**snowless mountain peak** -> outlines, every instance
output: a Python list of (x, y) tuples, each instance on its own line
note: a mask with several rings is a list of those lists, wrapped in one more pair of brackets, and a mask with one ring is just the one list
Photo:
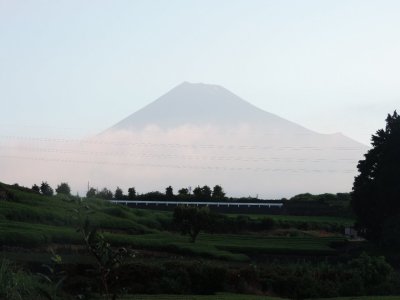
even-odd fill
[(178, 187), (207, 183), (210, 185), (218, 183), (233, 195), (246, 195), (251, 192), (270, 197), (277, 195), (292, 195), (305, 192), (318, 193), (349, 191), (356, 172), (357, 163), (368, 148), (340, 133), (330, 134), (320, 134), (295, 123), (258, 108), (221, 86), (208, 84), (183, 82), (143, 108), (124, 119), (103, 133), (106, 140), (133, 141), (131, 146), (122, 146), (114, 152), (126, 153), (130, 156), (121, 155), (122, 162), (137, 163), (132, 172), (118, 170), (127, 181), (139, 182), (152, 188), (156, 182), (160, 187), (171, 185)]
[(209, 84), (183, 82), (145, 107), (134, 113), (112, 127), (111, 130), (131, 130), (145, 128), (146, 126), (155, 125), (165, 129), (188, 125), (199, 126), (211, 125), (227, 127), (232, 127), (244, 125), (260, 127), (270, 130), (292, 130), (309, 131), (303, 127), (258, 108), (221, 86)]

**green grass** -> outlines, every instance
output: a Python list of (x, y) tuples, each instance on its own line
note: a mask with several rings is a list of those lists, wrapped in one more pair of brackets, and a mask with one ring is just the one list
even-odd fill
[(47, 299), (46, 297), (42, 297), (43, 295), (38, 290), (45, 291), (50, 294), (55, 294), (55, 290), (51, 285), (45, 284), (39, 280), (39, 276), (31, 274), (25, 272), (10, 261), (2, 259), (0, 261), (0, 299), (14, 300), (31, 299), (41, 300)]
[[(323, 255), (334, 254), (336, 250), (331, 247), (333, 243), (343, 241), (343, 238), (337, 237), (324, 238), (311, 236), (267, 236), (252, 234), (241, 235), (227, 234), (201, 234), (195, 244), (189, 242), (187, 237), (175, 233), (171, 233), (161, 230), (171, 221), (171, 212), (165, 212), (135, 209), (123, 206), (117, 206), (102, 200), (91, 199), (83, 202), (90, 207), (92, 212), (89, 216), (91, 224), (104, 230), (105, 238), (115, 246), (130, 246), (134, 248), (167, 252), (226, 260), (241, 261), (248, 261), (250, 256), (256, 254), (306, 254)], [(13, 187), (0, 184), (0, 190), (6, 190), (12, 194), (14, 199), (10, 200), (1, 200), (0, 219), (0, 245), (19, 246), (31, 248), (55, 244), (76, 245), (82, 244), (82, 237), (76, 231), (79, 222), (74, 211), (78, 206), (77, 198), (62, 196), (46, 197), (38, 194), (22, 191)], [(319, 217), (271, 216), (276, 220), (296, 222), (305, 221), (322, 222), (333, 221), (344, 222), (341, 218)], [(261, 218), (265, 215), (250, 215), (255, 218)]]
[(0, 221), (0, 244), (5, 245), (12, 246), (33, 247), (42, 246), (53, 243), (76, 244), (80, 243), (80, 237), (73, 228), (27, 223), (8, 221)]
[[(190, 243), (187, 238), (178, 234), (174, 234), (165, 232), (129, 235), (128, 234), (103, 232), (105, 237), (110, 243), (116, 246), (130, 246), (136, 249), (143, 249), (161, 251), (207, 257), (227, 260), (242, 261), (248, 260), (247, 255), (232, 253), (215, 247), (206, 243)], [(32, 247), (36, 247), (54, 244), (81, 245), (83, 240), (81, 236), (74, 228), (17, 222), (6, 222), (2, 221), (0, 224), (0, 244), (12, 246)]]
[(277, 222), (301, 223), (305, 222), (317, 224), (336, 224), (342, 226), (351, 226), (354, 224), (354, 220), (350, 218), (339, 217), (327, 216), (306, 216), (284, 215), (278, 215), (256, 214), (244, 214), (246, 215), (238, 214), (228, 214), (226, 215), (234, 217), (241, 216), (246, 216), (252, 219), (262, 219), (267, 217), (272, 219)]
[[(45, 224), (59, 226), (77, 226), (77, 219), (74, 211), (78, 206), (77, 199), (73, 197), (61, 196), (46, 197), (35, 193), (24, 192), (9, 186), (0, 183), (0, 191), (3, 189), (10, 191), (13, 195), (12, 201), (7, 201), (1, 200), (0, 221), (3, 220), (17, 221), (38, 224)], [(166, 222), (169, 222), (169, 216), (162, 213), (143, 210), (131, 209), (124, 207), (115, 205), (103, 200), (95, 199), (90, 199), (84, 202), (88, 206), (95, 212), (90, 216), (92, 224), (107, 229), (114, 229), (141, 232), (154, 232), (154, 230), (161, 229)]]
[[(325, 255), (335, 253), (335, 250), (331, 247), (331, 243), (343, 241), (343, 238), (337, 237), (322, 238), (314, 237), (268, 237), (257, 235), (200, 234), (196, 243), (190, 243), (187, 236), (165, 232), (160, 232), (140, 234), (131, 234), (103, 232), (105, 237), (110, 243), (116, 246), (130, 246), (137, 249), (144, 249), (162, 251), (236, 261), (245, 261), (249, 260), (249, 255), (256, 254), (272, 254), (276, 253), (285, 254), (302, 254)], [(35, 247), (42, 246), (48, 244), (73, 244), (77, 245), (82, 244), (82, 238), (73, 227), (66, 227), (8, 221), (0, 221), (0, 243), (4, 245), (16, 246)]]
[(343, 242), (343, 238), (339, 237), (319, 238), (310, 236), (300, 237), (267, 237), (259, 235), (214, 235), (204, 234), (199, 237), (198, 243), (202, 243), (212, 245), (218, 249), (226, 250), (236, 253), (244, 253), (249, 255), (254, 254), (315, 254), (313, 255), (322, 254), (320, 255), (332, 254), (336, 251), (332, 247), (332, 243)]

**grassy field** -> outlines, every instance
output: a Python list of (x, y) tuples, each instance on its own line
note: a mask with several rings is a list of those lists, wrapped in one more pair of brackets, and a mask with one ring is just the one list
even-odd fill
[(262, 254), (273, 253), (288, 254), (292, 253), (315, 254), (331, 254), (336, 251), (331, 247), (332, 243), (338, 242), (342, 242), (344, 238), (338, 237), (321, 238), (311, 237), (275, 237), (256, 235), (218, 235), (202, 234), (197, 242), (215, 246), (217, 249), (222, 249), (234, 252), (249, 254)]
[[(76, 197), (58, 196), (46, 197), (21, 188), (0, 185), (0, 243), (2, 247), (0, 258), (13, 262), (20, 272), (24, 271), (23, 266), (31, 266), (32, 270), (40, 269), (45, 264), (51, 263), (51, 248), (62, 257), (64, 267), (74, 274), (84, 275), (88, 265), (94, 265), (94, 258), (89, 256), (83, 244), (83, 238), (77, 230), (88, 217), (91, 225), (99, 230), (113, 247), (122, 246), (136, 250), (136, 257), (128, 259), (126, 269), (120, 270), (128, 285), (130, 293), (201, 293), (211, 288), (211, 292), (230, 291), (249, 293), (273, 292), (275, 296), (302, 295), (305, 286), (317, 292), (313, 294), (309, 290), (307, 295), (330, 295), (332, 285), (338, 289), (347, 286), (339, 278), (345, 278), (350, 274), (360, 274), (345, 264), (338, 267), (328, 262), (342, 258), (341, 245), (346, 245), (347, 240), (335, 230), (352, 223), (351, 219), (328, 217), (245, 215), (229, 215), (233, 220), (218, 216), (222, 221), (217, 224), (238, 226), (238, 231), (220, 228), (220, 232), (240, 232), (236, 234), (220, 234), (200, 233), (195, 243), (189, 242), (189, 237), (173, 231), (171, 212), (144, 210), (114, 205), (104, 200), (92, 199), (82, 201)], [(126, 296), (122, 299), (158, 299), (197, 300), (284, 299), (253, 295), (225, 293), (205, 296), (193, 295), (138, 295)], [(85, 280), (70, 278), (65, 291), (73, 291), (92, 277), (85, 275)], [(265, 217), (271, 217), (276, 223), (273, 227), (265, 228), (247, 226), (243, 230), (242, 224), (260, 224)], [(399, 297), (358, 297), (337, 299), (378, 299), (393, 300)], [(246, 217), (261, 222), (247, 222)], [(353, 294), (359, 294), (362, 286)], [(336, 229), (324, 231), (331, 226)], [(286, 293), (287, 286), (293, 289)]]
[(350, 226), (354, 224), (354, 220), (350, 218), (337, 217), (329, 216), (306, 216), (284, 215), (276, 215), (254, 214), (226, 214), (233, 217), (242, 216), (246, 216), (252, 219), (261, 219), (267, 217), (279, 222), (300, 222), (321, 223), (336, 224), (346, 226)]
[[(103, 200), (88, 200), (83, 203), (91, 207), (91, 212), (88, 216), (92, 224), (104, 231), (105, 238), (114, 245), (122, 245), (140, 249), (163, 251), (185, 255), (200, 256), (209, 258), (238, 261), (248, 261), (250, 256), (254, 254), (302, 254), (325, 255), (334, 254), (335, 250), (331, 245), (345, 240), (341, 237), (320, 237), (308, 235), (304, 236), (270, 236), (258, 234), (201, 234), (195, 244), (189, 242), (188, 237), (162, 230), (171, 222), (171, 213), (156, 211), (135, 209), (111, 204)], [(55, 244), (66, 244), (77, 245), (82, 244), (82, 237), (75, 231), (80, 221), (75, 211), (79, 206), (77, 199), (63, 196), (46, 197), (7, 186), (7, 190), (12, 192), (12, 199), (8, 201), (1, 201), (2, 207), (0, 211), (0, 241), (1, 245), (31, 247), (42, 247)], [(317, 218), (311, 217), (273, 216), (277, 219), (297, 221), (310, 219), (314, 222), (325, 222), (331, 218), (325, 217)]]
[(251, 223), (260, 222), (262, 223), (268, 221), (266, 222), (272, 223), (274, 228), (283, 229), (313, 230), (323, 232), (328, 232), (343, 233), (346, 227), (354, 225), (354, 220), (350, 218), (330, 216), (307, 216), (285, 215), (275, 215), (253, 214), (246, 214), (242, 215), (234, 214), (228, 214), (229, 218), (239, 221)]
[[(284, 254), (304, 254), (323, 255), (332, 254), (336, 251), (331, 247), (332, 243), (344, 241), (342, 237), (329, 237), (325, 238), (311, 237), (273, 237), (258, 235), (200, 234), (197, 242), (193, 243), (189, 242), (188, 238), (179, 234), (159, 231), (150, 233), (138, 234), (129, 234), (105, 232), (104, 235), (113, 245), (129, 246), (139, 249), (159, 250), (175, 253), (201, 256), (211, 258), (238, 261), (245, 261), (249, 260), (249, 255), (256, 254), (271, 254), (275, 253)], [(82, 243), (82, 239), (79, 233), (72, 227), (56, 226), (10, 221), (0, 221), (0, 243), (4, 245), (31, 247), (37, 247), (49, 244), (67, 244), (78, 245)]]

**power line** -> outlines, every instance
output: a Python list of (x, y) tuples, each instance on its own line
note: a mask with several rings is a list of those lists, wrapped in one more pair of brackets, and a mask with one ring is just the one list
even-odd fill
[(0, 123), (0, 125), (2, 128), (7, 127), (9, 127), (13, 129), (17, 127), (22, 128), (28, 128), (47, 129), (67, 130), (93, 131), (97, 130), (98, 131), (100, 129), (91, 128), (93, 129), (88, 128), (78, 127), (71, 127), (51, 126), (34, 124), (14, 123)]
[(11, 159), (40, 161), (65, 163), (82, 164), (114, 165), (123, 166), (148, 167), (164, 168), (183, 169), (207, 170), (230, 171), (243, 171), (266, 172), (274, 172), (297, 173), (346, 173), (350, 174), (355, 172), (355, 170), (316, 169), (301, 169), (285, 168), (287, 169), (279, 168), (265, 168), (243, 167), (230, 167), (208, 166), (173, 165), (155, 164), (136, 163), (124, 162), (106, 161), (84, 160), (62, 159), (56, 159), (37, 157), (20, 156), (10, 155), (0, 155), (0, 157)]
[(279, 157), (257, 157), (235, 156), (225, 156), (193, 155), (163, 154), (152, 154), (144, 153), (141, 154), (129, 152), (116, 152), (96, 151), (92, 151), (69, 149), (43, 148), (31, 147), (5, 146), (0, 144), (0, 149), (12, 149), (24, 151), (41, 152), (63, 154), (74, 154), (96, 156), (127, 156), (139, 158), (180, 159), (195, 160), (231, 161), (256, 162), (310, 162), (314, 163), (323, 162), (353, 162), (358, 159), (352, 158), (339, 158), (335, 159), (323, 158), (301, 158)]
[(269, 150), (292, 151), (324, 151), (328, 150), (341, 151), (357, 151), (366, 150), (362, 147), (342, 147), (338, 146), (328, 147), (300, 146), (269, 146), (247, 145), (234, 145), (212, 144), (192, 144), (170, 143), (160, 143), (138, 142), (133, 143), (131, 142), (103, 141), (105, 140), (85, 139), (86, 140), (78, 139), (52, 138), (32, 137), (8, 135), (1, 135), (0, 139), (17, 140), (36, 142), (62, 143), (75, 144), (90, 144), (113, 145), (118, 146), (141, 147), (156, 147), (179, 148), (204, 149), (222, 149), (233, 150), (231, 149), (240, 150)]
[[(68, 127), (60, 126), (38, 124), (16, 123), (11, 123), (7, 122), (5, 123), (0, 123), (0, 127), (5, 128), (3, 127), (8, 127), (13, 129), (17, 127), (22, 128), (32, 128), (43, 129), (62, 130), (66, 131), (75, 130), (90, 132), (96, 131), (97, 132), (103, 132), (105, 128), (94, 128), (74, 127), (66, 126)], [(276, 135), (299, 136), (322, 135), (328, 136), (329, 135), (333, 135), (336, 133), (322, 133), (316, 132), (307, 129), (305, 133), (304, 131), (298, 132), (288, 132), (280, 130), (269, 131), (257, 130), (258, 134), (252, 134), (252, 136), (263, 136)], [(205, 132), (208, 130), (196, 127), (190, 127), (190, 132)], [(161, 129), (163, 127), (158, 127)], [(232, 131), (229, 133), (233, 133)]]

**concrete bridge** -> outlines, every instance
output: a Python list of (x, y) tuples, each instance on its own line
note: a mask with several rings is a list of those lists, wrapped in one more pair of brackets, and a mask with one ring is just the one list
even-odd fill
[(166, 210), (172, 210), (176, 207), (180, 205), (188, 206), (207, 207), (214, 211), (222, 212), (243, 213), (279, 213), (283, 205), (283, 204), (279, 202), (275, 203), (269, 202), (253, 202), (249, 203), (243, 202), (207, 202), (185, 201), (146, 201), (124, 200), (111, 200), (109, 201), (115, 204), (120, 204), (143, 209)]

